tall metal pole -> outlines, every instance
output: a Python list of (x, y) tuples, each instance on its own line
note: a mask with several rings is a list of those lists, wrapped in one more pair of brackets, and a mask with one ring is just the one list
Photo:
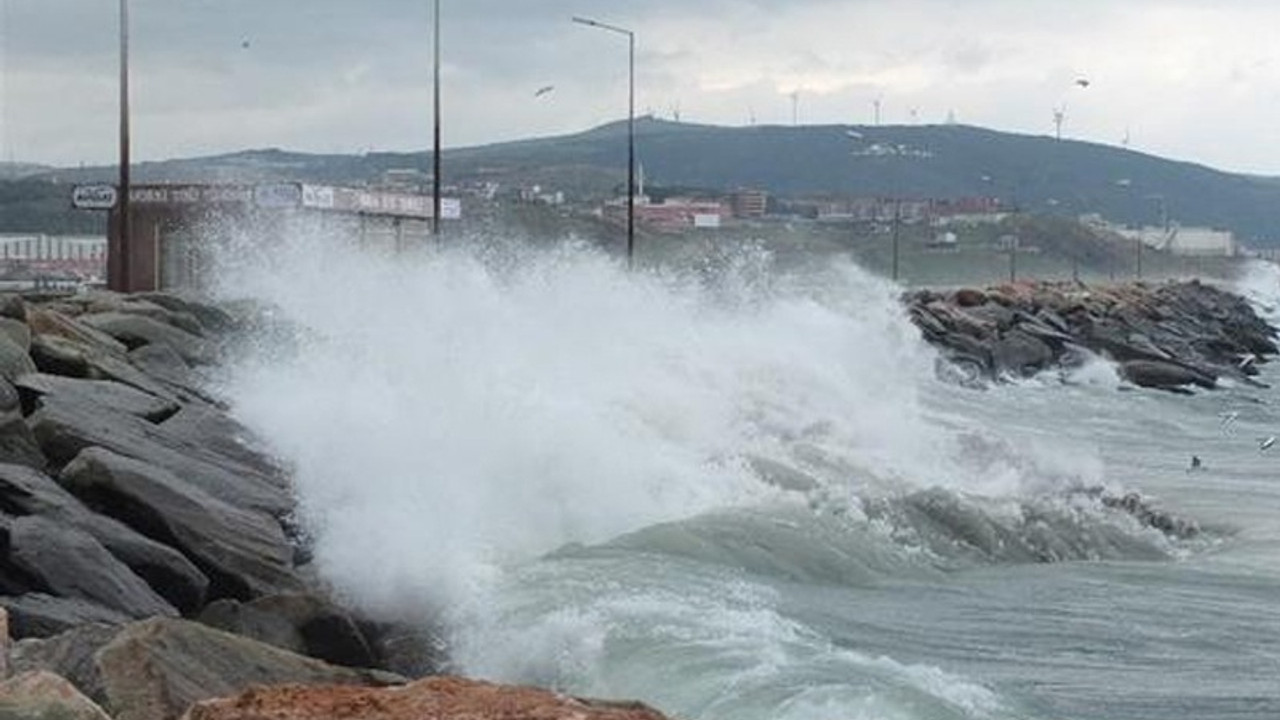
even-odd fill
[(635, 33), (628, 29), (581, 17), (574, 16), (572, 22), (609, 31), (627, 36), (629, 45), (628, 157), (627, 246), (627, 256), (628, 266), (632, 266), (634, 255), (636, 174), (635, 161)]
[(433, 139), (433, 203), (432, 230), (434, 235), (439, 236), (442, 209), (441, 196), (441, 109), (440, 54), (440, 0), (434, 0), (434, 22), (433, 101), (434, 126)]
[(892, 279), (896, 282), (899, 278), (899, 242), (901, 215), (901, 198), (895, 198), (894, 205), (894, 212), (892, 234)]
[(119, 0), (120, 45), (119, 156), (118, 237), (117, 244), (119, 255), (117, 262), (119, 285), (115, 290), (132, 291), (131, 225), (130, 136), (129, 85), (129, 39), (128, 0)]
[(635, 165), (635, 84), (634, 79), (635, 57), (635, 34), (628, 31), (629, 45), (629, 99), (628, 122), (628, 197), (627, 254), (628, 267), (632, 267), (634, 254), (635, 193), (636, 170)]

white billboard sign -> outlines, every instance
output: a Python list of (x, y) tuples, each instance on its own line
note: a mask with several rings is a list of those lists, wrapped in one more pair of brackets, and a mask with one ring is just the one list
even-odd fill
[(462, 203), (460, 198), (441, 198), (441, 218), (453, 220), (461, 219), (462, 215)]
[(114, 208), (118, 194), (115, 186), (106, 184), (76, 186), (73, 190), (72, 197), (72, 206), (79, 209), (95, 209), (102, 210)]

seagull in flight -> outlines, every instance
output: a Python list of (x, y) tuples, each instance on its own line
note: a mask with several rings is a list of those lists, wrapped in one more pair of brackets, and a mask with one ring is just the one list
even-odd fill
[(1254, 365), (1258, 358), (1256, 354), (1252, 353), (1247, 353), (1240, 361), (1237, 368), (1243, 371)]
[(1259, 448), (1260, 451), (1265, 451), (1272, 447), (1275, 443), (1277, 439), (1276, 436), (1270, 436), (1260, 441)]
[(540, 97), (549, 93), (554, 90), (554, 85), (547, 85), (538, 89), (534, 94), (534, 98)]

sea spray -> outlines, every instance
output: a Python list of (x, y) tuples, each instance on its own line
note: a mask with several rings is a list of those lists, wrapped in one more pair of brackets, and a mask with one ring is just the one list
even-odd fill
[(446, 251), (396, 257), (352, 250), (330, 238), (298, 237), (258, 255), (235, 255), (234, 287), (220, 288), (221, 295), (254, 297), (299, 329), (300, 344), (284, 356), (266, 347), (233, 370), (229, 390), (242, 417), (262, 433), (294, 468), (302, 509), (322, 572), (363, 603), (387, 609), (424, 596), (447, 604), (465, 599), (487, 575), (509, 560), (534, 556), (569, 542), (597, 542), (646, 525), (758, 499), (771, 491), (756, 481), (743, 457), (801, 452), (877, 476), (939, 476), (946, 460), (931, 450), (931, 432), (919, 412), (916, 383), (928, 374), (929, 354), (903, 317), (893, 288), (844, 263), (813, 277), (744, 282), (740, 273), (710, 283), (705, 274), (628, 272), (613, 260), (589, 249)]
[[(451, 669), (492, 679), (548, 685), (585, 696), (642, 698), (677, 717), (753, 719), (1095, 717), (1079, 708), (1174, 707), (1179, 701), (1113, 677), (1134, 673), (1156, 687), (1167, 675), (1167, 662), (1144, 669), (1148, 653), (1126, 650), (1125, 639), (1175, 655), (1192, 673), (1205, 652), (1224, 664), (1265, 625), (1268, 592), (1219, 605), (1167, 602), (1204, 588), (1183, 563), (1168, 563), (1162, 532), (1101, 501), (1115, 477), (1135, 489), (1201, 480), (1159, 462), (1184, 448), (1191, 433), (1151, 433), (1153, 418), (1176, 418), (1187, 399), (1116, 391), (1106, 377), (965, 390), (934, 381), (932, 357), (898, 307), (896, 288), (841, 263), (806, 272), (778, 272), (758, 249), (683, 272), (627, 271), (614, 260), (579, 246), (527, 252), (494, 241), (394, 258), (345, 251), (319, 237), (297, 237), (264, 255), (241, 254), (232, 297), (254, 296), (273, 316), (259, 345), (230, 369), (229, 390), (239, 412), (291, 462), (322, 575), (364, 607), (406, 617), (430, 606), (449, 629)], [(1235, 608), (1255, 614), (1248, 633), (1222, 645), (1182, 645), (1157, 612), (1184, 613), (1196, 628), (1227, 632)], [(779, 490), (756, 480), (759, 457), (790, 467), (819, 483), (807, 494)], [(1251, 698), (1274, 679), (1236, 664), (1215, 682)], [(1106, 468), (1093, 444), (1111, 440)], [(1179, 698), (1195, 683), (1177, 676)], [(1265, 461), (1255, 450), (1240, 462)]]

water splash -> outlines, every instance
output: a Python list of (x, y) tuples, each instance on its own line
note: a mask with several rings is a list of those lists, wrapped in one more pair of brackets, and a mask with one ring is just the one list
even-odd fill
[(228, 389), (241, 416), (294, 464), (303, 514), (314, 536), (320, 568), (364, 604), (389, 608), (421, 595), (448, 602), (468, 597), (503, 563), (543, 553), (567, 542), (597, 542), (637, 528), (757, 499), (766, 492), (743, 459), (747, 454), (842, 458), (871, 476), (941, 476), (946, 458), (926, 439), (936, 435), (918, 410), (917, 382), (928, 375), (929, 355), (898, 307), (894, 287), (843, 263), (815, 275), (769, 278), (756, 273), (686, 274), (626, 271), (610, 258), (577, 246), (538, 251), (490, 248), (393, 258), (306, 236), (283, 244), (264, 257), (237, 256), (236, 285), (220, 294), (254, 297), (299, 329), (289, 351), (260, 346), (232, 371)]

